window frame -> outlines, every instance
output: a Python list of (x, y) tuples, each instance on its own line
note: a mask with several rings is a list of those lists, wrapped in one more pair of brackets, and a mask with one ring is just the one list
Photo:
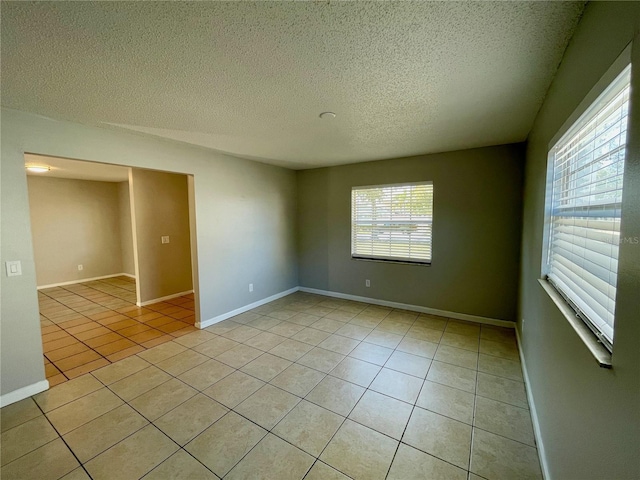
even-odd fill
[[(541, 277), (539, 283), (574, 329), (596, 359), (601, 367), (612, 368), (611, 360), (613, 348), (613, 340), (611, 344), (602, 341), (602, 333), (597, 334), (590, 320), (583, 318), (584, 314), (567, 295), (560, 291), (547, 276), (549, 246), (552, 227), (551, 221), (553, 204), (552, 200), (554, 175), (554, 158), (552, 154), (558, 144), (577, 124), (583, 120), (583, 116), (591, 111), (600, 111), (603, 105), (601, 97), (621, 74), (631, 65), (631, 44), (629, 44), (584, 98), (558, 131), (548, 144), (547, 171), (547, 181), (545, 191), (543, 239), (541, 262)], [(625, 166), (629, 156), (628, 137), (625, 146)], [(615, 335), (615, 311), (613, 331)]]
[[(352, 260), (377, 262), (406, 265), (427, 266), (431, 266), (433, 258), (433, 229), (434, 195), (434, 182), (430, 180), (414, 182), (404, 182), (385, 184), (359, 185), (351, 187), (351, 196), (350, 201), (351, 205), (350, 212), (350, 237), (351, 247), (350, 254)], [(428, 260), (413, 259), (389, 256), (389, 257), (371, 255), (371, 256), (356, 254), (354, 252), (354, 207), (353, 196), (355, 191), (369, 189), (395, 187), (404, 187), (417, 186), (419, 185), (431, 185), (431, 193), (432, 197), (431, 206), (431, 221), (428, 223), (431, 227), (431, 233), (429, 241), (430, 257)]]

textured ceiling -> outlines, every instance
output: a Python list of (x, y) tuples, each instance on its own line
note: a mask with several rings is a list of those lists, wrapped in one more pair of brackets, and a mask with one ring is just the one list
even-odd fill
[(129, 168), (120, 166), (110, 165), (92, 162), (71, 160), (57, 157), (53, 157), (29, 154), (25, 154), (25, 165), (42, 166), (47, 166), (51, 169), (45, 173), (34, 173), (27, 170), (27, 175), (50, 177), (87, 180), (110, 182), (119, 182), (128, 181), (128, 176)]
[[(292, 168), (306, 168), (524, 141), (583, 9), (585, 2), (45, 2), (2, 2), (2, 106), (82, 123), (135, 130)], [(336, 119), (317, 118), (322, 111), (335, 111)]]

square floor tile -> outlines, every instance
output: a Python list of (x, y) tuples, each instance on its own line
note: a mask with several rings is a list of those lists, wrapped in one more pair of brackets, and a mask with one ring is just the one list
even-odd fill
[(401, 443), (394, 459), (387, 479), (390, 480), (467, 480), (467, 472), (435, 457), (422, 452), (409, 446)]
[(139, 478), (171, 456), (179, 447), (155, 427), (152, 425), (148, 425), (85, 464), (86, 469), (94, 480), (106, 479), (110, 480)]
[(400, 440), (407, 424), (413, 408), (411, 405), (373, 391), (367, 390), (349, 416), (350, 419), (391, 437)]
[(209, 357), (213, 358), (239, 345), (238, 342), (219, 336), (200, 344), (192, 348), (197, 352), (201, 353)]
[(483, 373), (478, 373), (478, 395), (496, 400), (516, 406), (529, 409), (528, 405), (524, 383)]
[(183, 450), (179, 450), (155, 468), (144, 477), (144, 480), (167, 480), (165, 479), (178, 480), (182, 479), (185, 480), (216, 480), (219, 478), (211, 472), (193, 457)]
[(240, 368), (263, 354), (263, 351), (243, 344), (239, 344), (233, 348), (222, 353), (215, 357), (215, 359), (234, 368)]
[(293, 363), (289, 361), (268, 353), (266, 353), (244, 366), (241, 371), (267, 382), (271, 380)]
[(150, 363), (155, 364), (185, 351), (186, 347), (172, 341), (144, 351), (138, 354), (139, 357)]
[(314, 348), (312, 345), (291, 339), (288, 339), (272, 349), (271, 349), (269, 353), (293, 362), (297, 360)]
[(266, 383), (240, 371), (236, 371), (221, 380), (220, 380), (210, 387), (203, 391), (203, 393), (229, 408), (233, 408), (261, 388)]
[(467, 471), (469, 464), (469, 455), (471, 444), (471, 426), (429, 411), (416, 407), (413, 412), (405, 433), (403, 437), (403, 442), (450, 463), (451, 463)]
[(173, 440), (180, 445), (184, 445), (194, 438), (229, 411), (226, 407), (206, 396), (202, 394), (198, 394), (154, 421), (155, 425)]
[(426, 377), (429, 368), (432, 361), (424, 357), (398, 351), (394, 351), (385, 365), (386, 368), (422, 378)]
[(330, 375), (340, 378), (349, 382), (354, 383), (363, 387), (368, 387), (380, 371), (381, 367), (364, 361), (349, 357), (345, 357), (330, 373)]
[(150, 421), (157, 419), (166, 413), (197, 394), (197, 391), (179, 380), (173, 378), (166, 382), (137, 397), (128, 403)]
[(344, 326), (347, 323), (344, 321), (339, 321), (326, 317), (325, 317), (312, 324), (311, 327), (320, 330), (330, 333), (333, 333)]
[(466, 349), (471, 351), (478, 352), (479, 348), (479, 338), (474, 336), (462, 335), (457, 334), (453, 333), (448, 333), (445, 331), (440, 341), (441, 344), (463, 349)]
[(438, 349), (434, 358), (437, 361), (451, 364), (474, 370), (477, 370), (478, 360), (478, 354), (475, 352), (446, 345), (439, 345)]
[(361, 478), (369, 480), (384, 479), (390, 466), (397, 447), (398, 442), (380, 433), (349, 420), (346, 420), (333, 438), (320, 457), (322, 461), (342, 472), (354, 478)]
[(131, 407), (125, 404), (120, 406), (72, 431), (63, 437), (76, 456), (82, 462), (86, 462), (150, 423)]
[(530, 411), (525, 409), (479, 396), (476, 399), (474, 426), (490, 432), (496, 434), (530, 445), (535, 447), (535, 443)]
[(297, 396), (302, 397), (306, 396), (326, 375), (320, 371), (298, 364), (293, 364), (271, 380), (271, 384), (289, 392)]
[(345, 355), (348, 355), (361, 341), (338, 335), (331, 335), (317, 346), (321, 348)]
[(269, 332), (288, 338), (294, 335), (305, 328), (305, 326), (289, 322), (282, 322), (277, 325), (269, 329)]
[(478, 429), (474, 429), (470, 471), (486, 478), (502, 480), (514, 479), (533, 480), (543, 479), (536, 448)]
[(233, 412), (229, 412), (223, 417), (185, 446), (185, 450), (187, 451), (222, 479), (268, 432), (252, 422)]
[(178, 376), (179, 379), (196, 389), (201, 391), (204, 390), (223, 378), (234, 372), (234, 369), (216, 360), (212, 359)]
[(259, 478), (266, 480), (299, 480), (303, 478), (313, 463), (314, 458), (272, 434), (268, 434), (265, 438), (260, 441), (229, 473), (225, 478), (231, 480), (252, 480), (256, 478), (256, 473), (260, 471)]
[(0, 469), (0, 476), (4, 479), (23, 479), (56, 480), (68, 473), (79, 467), (79, 463), (61, 439), (56, 439), (4, 466)]
[(0, 440), (2, 447), (0, 453), (1, 465), (3, 466), (40, 447), (57, 438), (58, 435), (49, 422), (44, 416), (38, 416), (13, 428), (2, 433)]
[(123, 401), (117, 396), (106, 388), (103, 388), (62, 406), (46, 414), (49, 420), (60, 434), (63, 435), (78, 427), (123, 404)]
[(309, 472), (305, 477), (305, 480), (349, 480), (350, 477), (348, 477), (335, 469), (322, 462), (317, 460)]
[(424, 384), (416, 403), (417, 406), (468, 424), (472, 424), (473, 418), (475, 395), (464, 391), (427, 380)]
[(388, 348), (395, 349), (402, 340), (404, 335), (399, 335), (381, 330), (373, 330), (364, 340), (364, 342), (371, 343)]
[(518, 381), (523, 382), (522, 368), (520, 362), (487, 355), (480, 353), (478, 360), (478, 371), (507, 378)]
[(130, 401), (157, 386), (171, 379), (170, 375), (154, 366), (141, 370), (134, 374), (126, 377), (109, 385), (109, 388), (125, 401)]
[(348, 324), (336, 331), (335, 334), (361, 341), (369, 335), (373, 330), (373, 328), (362, 327), (357, 325), (352, 324)]
[(270, 350), (286, 340), (286, 337), (281, 336), (273, 333), (264, 331), (257, 335), (251, 338), (244, 342), (244, 344), (265, 352)]
[(345, 356), (331, 351), (316, 347), (296, 361), (298, 363), (320, 371), (326, 373), (330, 372), (333, 368), (345, 358)]
[(330, 336), (331, 334), (324, 331), (313, 329), (315, 328), (306, 328), (291, 337), (292, 339), (315, 346), (316, 346)]
[(92, 372), (92, 375), (106, 385), (109, 385), (115, 382), (146, 368), (150, 366), (150, 364), (138, 356), (132, 356)]
[(177, 376), (203, 363), (209, 359), (209, 357), (191, 350), (187, 350), (167, 359), (157, 363), (156, 366), (166, 372), (173, 376)]
[(393, 350), (388, 348), (364, 342), (358, 345), (348, 356), (381, 366), (387, 361), (393, 352)]
[(375, 391), (409, 403), (414, 404), (419, 394), (423, 383), (422, 379), (396, 371), (383, 368), (372, 383), (369, 388)]
[(273, 430), (273, 433), (286, 440), (299, 448), (312, 455), (317, 457), (322, 451), (342, 424), (345, 418), (314, 404), (303, 400), (281, 420)]
[(471, 393), (475, 393), (476, 387), (476, 379), (477, 371), (458, 366), (437, 361), (433, 361), (427, 376), (427, 380), (460, 389)]
[(43, 415), (37, 405), (31, 397), (25, 399), (2, 408), (0, 411), (0, 423), (1, 431), (3, 432), (30, 420)]
[(33, 398), (39, 406), (45, 413), (77, 399), (82, 396), (103, 388), (103, 384), (91, 375), (84, 375), (51, 389), (36, 395)]
[(301, 399), (283, 390), (267, 384), (234, 408), (235, 411), (266, 429), (271, 430)]
[(364, 388), (337, 378), (327, 376), (307, 395), (306, 400), (314, 403), (342, 416), (347, 416), (351, 411), (365, 391)]

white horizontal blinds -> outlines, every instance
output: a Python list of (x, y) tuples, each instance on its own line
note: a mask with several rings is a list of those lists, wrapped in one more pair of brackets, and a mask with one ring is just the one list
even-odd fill
[(607, 89), (551, 150), (550, 158), (553, 163), (550, 228), (547, 273), (548, 277), (576, 308), (584, 319), (607, 346), (612, 347), (615, 308), (622, 193), (630, 86), (630, 67), (628, 67)]
[(431, 263), (432, 249), (433, 182), (424, 182), (416, 184), (406, 184), (365, 187), (353, 187), (352, 192), (352, 257), (426, 263)]

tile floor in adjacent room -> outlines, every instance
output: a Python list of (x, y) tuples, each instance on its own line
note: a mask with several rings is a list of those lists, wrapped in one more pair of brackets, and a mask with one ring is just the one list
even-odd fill
[(140, 308), (136, 306), (136, 280), (125, 276), (111, 278), (64, 286), (43, 289), (38, 292), (46, 376), (51, 387), (147, 349), (194, 331), (195, 316), (193, 294), (186, 295)]
[(515, 338), (514, 331), (298, 292), (200, 331), (193, 332), (88, 373), (2, 409), (1, 479), (20, 479), (216, 479), (330, 480), (335, 479), (533, 479), (541, 476)]

